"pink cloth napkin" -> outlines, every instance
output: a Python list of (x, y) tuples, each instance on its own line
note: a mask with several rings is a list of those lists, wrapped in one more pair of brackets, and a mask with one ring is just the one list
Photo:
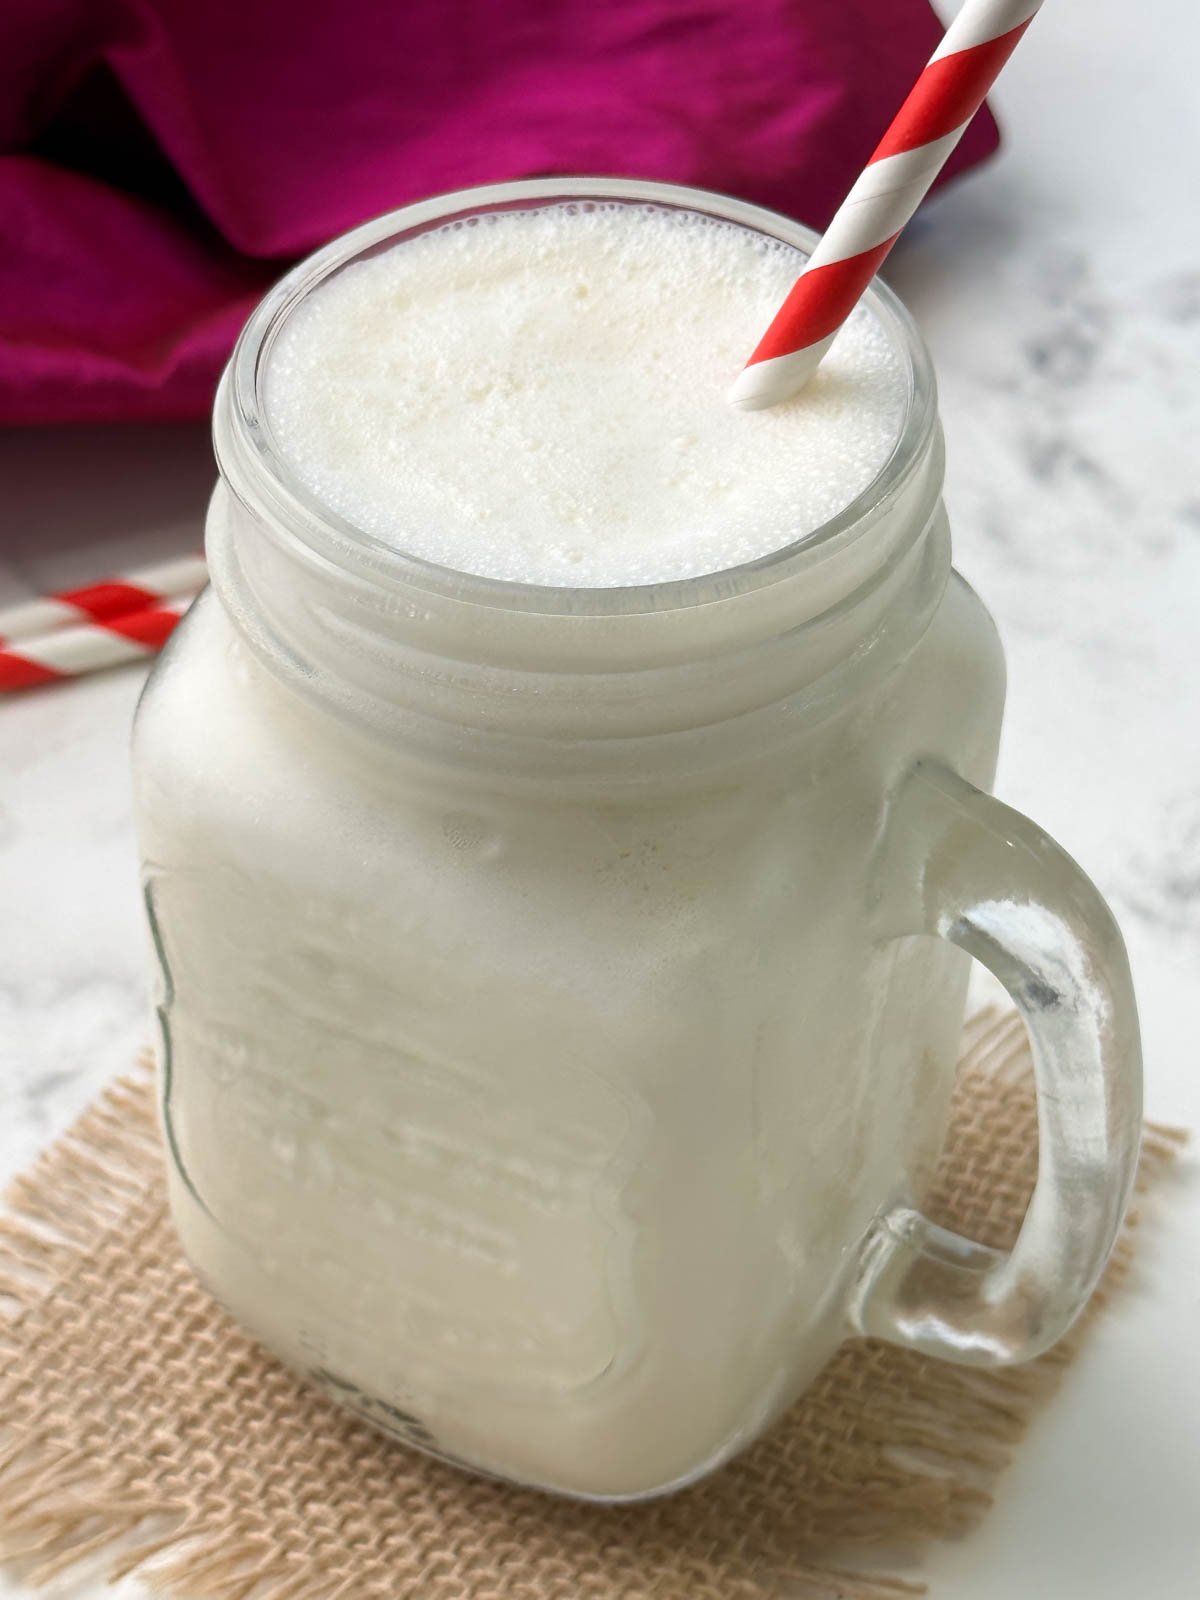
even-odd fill
[[(730, 191), (822, 226), (883, 130), (941, 32), (925, 0), (6, 0), (0, 8), (0, 422), (197, 416), (208, 408), (219, 369), (252, 305), (287, 262), (361, 220), (428, 193), (526, 174), (607, 173), (670, 179)], [(983, 112), (946, 168), (949, 177), (993, 150), (998, 134)]]

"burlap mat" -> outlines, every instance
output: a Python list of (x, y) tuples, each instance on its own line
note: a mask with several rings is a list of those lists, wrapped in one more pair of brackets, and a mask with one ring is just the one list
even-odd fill
[[(668, 1499), (625, 1508), (594, 1508), (472, 1477), (386, 1441), (332, 1406), (254, 1346), (201, 1291), (179, 1256), (165, 1213), (152, 1084), (144, 1077), (116, 1085), (12, 1188), (0, 1231), (0, 1290), (10, 1313), (0, 1327), (0, 1549), (33, 1582), (110, 1556), (113, 1574), (139, 1569), (155, 1587), (175, 1594), (241, 1600), (331, 1600), (336, 1596), (426, 1600), (751, 1600), (782, 1590), (863, 1600), (919, 1591), (919, 1586), (860, 1569), (877, 1566), (864, 1545), (907, 1551), (975, 1524), (1030, 1415), (1054, 1387), (1081, 1340), (1082, 1328), (1032, 1367), (993, 1373), (969, 1372), (869, 1341), (846, 1345), (803, 1401), (761, 1443), (699, 1486)], [(1036, 1128), (1024, 1035), (1012, 1018), (986, 1014), (968, 1028), (944, 1162), (928, 1208), (934, 1217), (996, 1247), (1011, 1243), (1034, 1179)], [(1143, 1142), (1142, 1186), (1166, 1163), (1178, 1136), (1152, 1127)], [(1127, 1227), (1096, 1301), (1101, 1301), (1124, 1272), (1132, 1248)]]

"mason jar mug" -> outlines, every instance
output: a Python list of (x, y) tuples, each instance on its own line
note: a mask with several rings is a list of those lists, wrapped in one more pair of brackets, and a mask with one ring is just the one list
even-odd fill
[[(603, 1500), (650, 1496), (687, 1483), (741, 1449), (793, 1401), (845, 1337), (869, 1334), (974, 1365), (1021, 1361), (1051, 1345), (1082, 1307), (1112, 1245), (1133, 1177), (1140, 1106), (1137, 1025), (1123, 945), (1098, 892), (1035, 825), (989, 797), (1004, 693), (1001, 653), (988, 614), (951, 567), (933, 379), (922, 341), (896, 299), (877, 286), (869, 299), (905, 362), (909, 395), (897, 445), (873, 483), (829, 523), (774, 555), (724, 572), (646, 587), (572, 590), (499, 581), (440, 568), (385, 546), (318, 503), (276, 445), (261, 400), (275, 336), (299, 303), (347, 263), (458, 216), (593, 197), (698, 210), (809, 248), (808, 231), (770, 213), (717, 196), (650, 183), (557, 179), (498, 186), (407, 207), (336, 242), (283, 279), (250, 320), (219, 389), (214, 426), (220, 472), (206, 530), (212, 581), (152, 673), (137, 719), (135, 759), (145, 898), (158, 963), (163, 1113), (173, 1214), (186, 1255), (217, 1298), (264, 1344), (377, 1425), (426, 1450), (530, 1485)], [(1003, 1255), (935, 1227), (919, 1209), (943, 1137), (971, 955), (1005, 983), (1030, 1030), (1040, 1101), (1039, 1182), (1015, 1248)]]

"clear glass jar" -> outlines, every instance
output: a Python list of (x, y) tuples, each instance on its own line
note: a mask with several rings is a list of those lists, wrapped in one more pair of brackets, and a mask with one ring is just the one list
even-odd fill
[[(934, 387), (925, 348), (898, 302), (880, 287), (870, 297), (910, 361), (910, 400), (896, 452), (870, 488), (820, 531), (758, 563), (665, 586), (587, 591), (528, 587), (454, 573), (388, 550), (316, 504), (275, 450), (260, 399), (274, 336), (296, 302), (349, 261), (458, 214), (598, 195), (708, 211), (807, 248), (812, 235), (770, 212), (695, 191), (609, 179), (501, 185), (412, 206), (339, 240), (286, 277), (252, 317), (221, 385), (214, 424), (220, 475), (207, 526), (212, 583), (155, 669), (138, 715), (135, 764), (146, 898), (161, 974), (163, 1097), (173, 1212), (186, 1253), (220, 1300), (262, 1341), (379, 1426), (436, 1453), (521, 1481), (596, 1499), (647, 1496), (692, 1480), (747, 1443), (797, 1396), (845, 1336), (868, 1331), (961, 1361), (1018, 1360), (1050, 1344), (1081, 1306), (1111, 1245), (1129, 1187), (1139, 1115), (1136, 1027), (1121, 943), (1095, 890), (1035, 827), (989, 798), (1003, 699), (1002, 655), (988, 614), (951, 568)], [(968, 965), (964, 949), (989, 963), (1014, 992), (1034, 1035), (1043, 1100), (1043, 1173), (1020, 1244), (1005, 1258), (935, 1229), (914, 1210), (942, 1141)]]

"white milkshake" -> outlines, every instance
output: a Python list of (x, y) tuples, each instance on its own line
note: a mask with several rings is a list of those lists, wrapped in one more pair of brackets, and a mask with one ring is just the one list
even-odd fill
[(498, 215), (430, 233), (346, 269), (295, 309), (272, 349), (266, 393), (268, 420), (283, 453), (315, 496), (375, 538), (444, 567), (522, 583), (584, 587), (651, 584), (720, 571), (770, 554), (826, 522), (870, 483), (895, 444), (906, 395), (904, 373), (888, 335), (868, 308), (853, 315), (804, 399), (749, 418), (726, 402), (727, 387), (802, 264), (798, 251), (732, 225), (658, 207), (600, 206)]
[[(908, 447), (914, 468), (843, 534), (768, 570), (705, 580), (802, 540), (870, 487), (912, 414), (913, 356), (897, 313), (857, 311), (803, 398), (768, 414), (737, 414), (725, 401), (729, 381), (797, 269), (794, 249), (729, 223), (650, 205), (574, 205), (453, 225), (350, 263), (250, 333), (275, 466), (261, 467), (229, 382), (217, 406), (223, 476), (208, 525), (214, 582), (157, 672), (138, 719), (139, 825), (160, 968), (173, 1210), (187, 1253), (219, 1297), (264, 1341), (385, 1429), (478, 1467), (574, 1494), (639, 1497), (697, 1476), (754, 1436), (808, 1382), (842, 1337), (845, 1281), (879, 1206), (919, 1186), (939, 1143), (961, 1009), (963, 958), (936, 940), (881, 943), (871, 921), (887, 792), (917, 752), (938, 754), (986, 785), (997, 738), (1002, 675), (987, 615), (949, 573), (933, 423)], [(478, 577), (541, 586), (542, 601), (406, 565), (395, 552)], [(614, 596), (625, 585), (682, 584), (663, 601)], [(302, 512), (276, 491), (275, 471), (308, 494)], [(548, 585), (603, 592), (556, 600)]]

